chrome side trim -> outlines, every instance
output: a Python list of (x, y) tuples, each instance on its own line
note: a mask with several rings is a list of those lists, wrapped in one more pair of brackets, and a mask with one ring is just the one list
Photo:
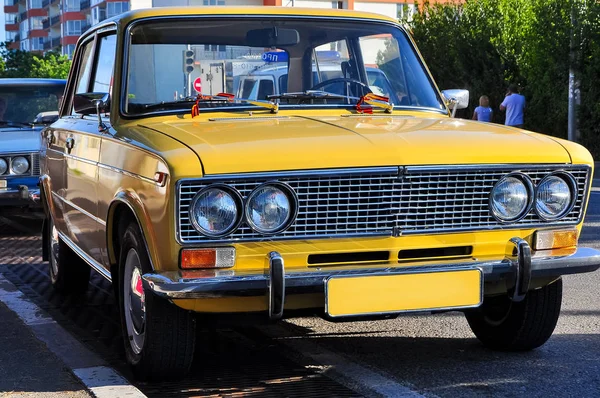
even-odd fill
[(160, 186), (160, 184), (152, 179), (138, 174), (134, 173), (112, 166), (101, 163), (97, 163), (98, 167), (102, 169), (108, 170), (113, 172), (125, 175), (129, 177), (135, 178), (148, 183), (155, 185)]
[(93, 259), (90, 257), (73, 242), (69, 238), (59, 231), (58, 233), (60, 238), (80, 257), (93, 269), (96, 271), (110, 282), (112, 282), (111, 273), (108, 271)]
[[(426, 269), (419, 271), (412, 272), (403, 274), (422, 274), (433, 273), (456, 272), (460, 272), (476, 270), (479, 271), (480, 279), (480, 292), (479, 303), (472, 305), (426, 308), (411, 310), (389, 311), (347, 315), (336, 316), (329, 313), (328, 302), (328, 283), (333, 278), (347, 278), (364, 277), (389, 276), (385, 274), (381, 275), (358, 274), (352, 275), (344, 275), (326, 278), (324, 281), (325, 297), (325, 313), (328, 318), (335, 319), (354, 318), (362, 316), (377, 316), (393, 314), (402, 314), (435, 311), (446, 311), (466, 309), (479, 307), (483, 303), (484, 291), (484, 277), (483, 272), (480, 268), (474, 267), (466, 267), (456, 268), (450, 267), (448, 268)], [(397, 275), (401, 275), (403, 273), (397, 273)]]
[(77, 161), (83, 163), (95, 166), (98, 166), (98, 163), (94, 161), (66, 153), (62, 153), (64, 157), (64, 158)]
[(62, 197), (55, 192), (53, 191), (52, 193), (53, 197), (57, 198), (64, 203), (72, 207), (83, 214), (84, 214), (95, 221), (103, 226), (106, 226), (106, 222), (103, 220), (95, 216), (79, 206), (73, 203), (73, 202)]

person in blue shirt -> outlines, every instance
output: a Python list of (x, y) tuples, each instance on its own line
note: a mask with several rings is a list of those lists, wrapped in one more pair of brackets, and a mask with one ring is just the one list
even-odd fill
[(473, 115), (472, 120), (475, 120), (483, 122), (492, 122), (493, 112), (489, 104), (489, 97), (484, 95), (479, 98), (479, 106), (475, 108)]
[(517, 85), (511, 84), (508, 89), (506, 96), (500, 106), (500, 111), (506, 111), (505, 125), (520, 128), (524, 127), (525, 96), (519, 94)]

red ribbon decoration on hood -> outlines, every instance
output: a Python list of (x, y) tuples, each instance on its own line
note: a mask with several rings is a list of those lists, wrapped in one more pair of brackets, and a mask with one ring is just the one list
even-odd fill
[(363, 108), (361, 105), (365, 103), (368, 100), (375, 100), (384, 102), (388, 103), (389, 102), (389, 98), (384, 96), (382, 96), (372, 93), (367, 93), (366, 95), (362, 96), (359, 100), (356, 105), (356, 109), (358, 113), (362, 113), (371, 114), (373, 113), (373, 109), (372, 106), (366, 107), (368, 108)]

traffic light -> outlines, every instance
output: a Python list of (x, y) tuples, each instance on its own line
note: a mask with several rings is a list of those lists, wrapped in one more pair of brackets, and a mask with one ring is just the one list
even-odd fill
[(184, 72), (190, 74), (194, 69), (195, 54), (194, 50), (185, 50), (184, 53), (184, 62), (183, 64)]

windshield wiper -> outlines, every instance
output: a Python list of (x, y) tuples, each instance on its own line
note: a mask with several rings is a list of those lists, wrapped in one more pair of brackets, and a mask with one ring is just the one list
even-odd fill
[(183, 104), (188, 104), (192, 105), (192, 117), (199, 115), (199, 110), (198, 103), (223, 102), (231, 102), (236, 101), (247, 102), (251, 104), (269, 109), (274, 113), (277, 113), (278, 109), (278, 105), (273, 102), (255, 100), (251, 100), (240, 98), (236, 98), (233, 94), (223, 93), (219, 93), (219, 94), (212, 96), (205, 95), (191, 96), (172, 101), (165, 101), (158, 103), (148, 104), (142, 105), (143, 109), (147, 111), (175, 106)]
[(211, 97), (199, 98), (196, 96), (189, 96), (177, 100), (169, 101), (163, 101), (158, 103), (146, 104), (136, 104), (136, 106), (141, 106), (145, 110), (152, 110), (185, 104), (189, 104), (192, 105), (197, 103), (195, 102), (209, 102), (218, 101), (223, 102), (228, 100), (225, 98), (217, 98)]
[(296, 99), (300, 100), (317, 99), (343, 99), (354, 98), (343, 95), (331, 93), (325, 91), (315, 90), (309, 90), (302, 92), (295, 92), (285, 93), (274, 95), (268, 95), (266, 98), (270, 100), (279, 99)]
[(19, 127), (33, 127), (33, 123), (23, 122), (12, 121), (8, 121), (0, 120), (0, 127), (4, 126)]

